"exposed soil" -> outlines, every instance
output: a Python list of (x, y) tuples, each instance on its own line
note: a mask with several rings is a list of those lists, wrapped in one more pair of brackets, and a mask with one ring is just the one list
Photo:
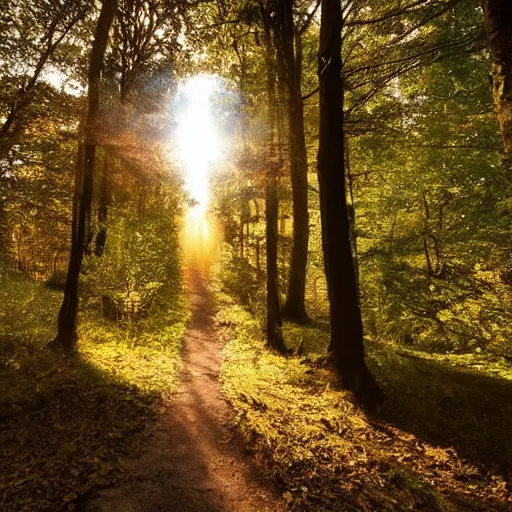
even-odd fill
[(222, 345), (215, 331), (212, 320), (213, 308), (212, 299), (198, 270), (187, 270), (186, 280), (190, 295), (192, 319), (184, 341), (182, 382), (177, 394), (154, 425), (137, 442), (132, 456), (121, 463), (122, 477), (120, 485), (102, 490), (80, 508), (87, 512), (150, 512), (165, 511), (188, 512), (232, 511), (241, 512), (278, 512), (285, 509), (271, 482), (266, 481), (244, 449), (243, 445), (232, 425), (232, 413), (221, 395), (218, 382)]

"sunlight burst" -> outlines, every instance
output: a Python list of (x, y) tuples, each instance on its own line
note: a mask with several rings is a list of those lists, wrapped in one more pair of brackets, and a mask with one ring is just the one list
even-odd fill
[(179, 157), (183, 164), (185, 172), (185, 179), (186, 187), (192, 199), (199, 203), (190, 213), (197, 217), (204, 214), (209, 198), (209, 172), (212, 164), (221, 157), (221, 143), (211, 110), (211, 95), (219, 84), (217, 77), (209, 75), (197, 75), (190, 78), (180, 86), (178, 93), (184, 102), (184, 107), (178, 117), (178, 137)]

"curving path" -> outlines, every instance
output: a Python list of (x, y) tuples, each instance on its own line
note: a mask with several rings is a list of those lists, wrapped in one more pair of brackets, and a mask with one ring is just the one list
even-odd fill
[(186, 277), (192, 311), (192, 319), (184, 342), (182, 382), (177, 394), (159, 420), (141, 440), (132, 458), (122, 461), (123, 480), (119, 487), (104, 489), (81, 509), (90, 512), (278, 512), (286, 510), (269, 482), (265, 482), (249, 456), (244, 451), (243, 445), (231, 425), (230, 409), (220, 394), (218, 382), (222, 345), (215, 332), (212, 319), (213, 308), (212, 299), (198, 270), (187, 270)]

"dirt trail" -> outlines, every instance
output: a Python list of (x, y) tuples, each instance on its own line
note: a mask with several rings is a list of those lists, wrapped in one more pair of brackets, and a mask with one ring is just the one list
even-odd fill
[(183, 353), (184, 366), (179, 391), (163, 415), (140, 440), (132, 457), (122, 462), (123, 480), (119, 487), (104, 489), (81, 509), (87, 512), (155, 512), (159, 511), (178, 512), (278, 512), (285, 509), (273, 491), (270, 483), (264, 481), (248, 455), (244, 453), (243, 446), (231, 425), (231, 411), (220, 394), (218, 380), (222, 346), (215, 332), (212, 320), (213, 307), (210, 295), (199, 272), (190, 269), (186, 274), (192, 312), (191, 324), (186, 335)]

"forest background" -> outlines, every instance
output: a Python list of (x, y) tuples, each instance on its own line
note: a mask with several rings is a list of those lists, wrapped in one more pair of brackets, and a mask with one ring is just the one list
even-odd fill
[[(352, 264), (339, 266), (354, 284), (352, 297), (342, 299), (343, 322), (334, 322), (340, 297), (329, 297), (325, 268), (326, 240), (322, 246), (322, 183), (318, 182), (317, 157), (322, 136), (320, 90), (331, 60), (322, 61), (321, 2), (119, 0), (100, 3), (71, 0), (8, 0), (1, 6), (0, 79), (0, 319), (1, 419), (24, 428), (1, 432), (6, 446), (15, 439), (27, 450), (8, 449), (17, 479), (4, 482), (4, 503), (73, 503), (92, 487), (108, 479), (123, 448), (119, 438), (142, 427), (160, 399), (177, 389), (180, 347), (188, 319), (179, 231), (192, 205), (180, 161), (176, 159), (180, 83), (192, 75), (215, 77), (210, 99), (212, 116), (226, 145), (224, 159), (217, 161), (210, 175), (210, 210), (223, 231), (223, 244), (212, 271), (212, 287), (220, 306), (217, 321), (230, 340), (224, 379), (225, 391), (257, 447), (269, 453), (270, 464), (298, 510), (324, 499), (326, 510), (342, 495), (349, 503), (353, 486), (317, 496), (323, 484), (301, 481), (299, 464), (286, 471), (295, 437), (282, 425), (284, 414), (268, 390), (283, 383), (268, 378), (277, 366), (283, 378), (306, 386), (301, 392), (321, 428), (336, 433), (355, 418), (328, 416), (339, 396), (322, 407), (315, 398), (319, 385), (336, 386), (340, 381), (362, 401), (378, 402), (385, 395), (382, 417), (435, 445), (459, 451), (436, 476), (380, 468), (396, 491), (364, 497), (390, 509), (406, 495), (413, 507), (470, 507), (453, 468), (457, 465), (485, 510), (500, 509), (509, 498), (511, 446), (507, 438), (512, 348), (510, 336), (512, 269), (510, 259), (511, 186), (510, 103), (511, 63), (502, 56), (512, 44), (509, 10), (498, 1), (462, 0), (346, 0), (341, 5), (344, 116), (339, 117), (342, 171), (325, 204), (341, 203)], [(58, 476), (58, 485), (47, 486), (29, 473), (61, 459), (70, 460), (77, 472)], [(309, 430), (300, 445), (316, 461), (319, 479), (328, 479), (319, 460), (322, 443)], [(92, 434), (98, 402), (111, 411), (99, 442)], [(37, 446), (35, 428), (52, 431), (51, 447)], [(82, 401), (85, 388), (89, 406), (64, 414), (62, 404)], [(328, 442), (330, 470), (344, 458)], [(47, 349), (49, 345), (77, 351), (78, 360)], [(266, 370), (255, 380), (254, 356)], [(356, 360), (352, 375), (340, 354)], [(369, 369), (363, 363), (363, 331)], [(372, 471), (361, 458), (361, 475)], [(95, 455), (77, 448), (82, 441)], [(274, 352), (260, 352), (267, 343)]]

